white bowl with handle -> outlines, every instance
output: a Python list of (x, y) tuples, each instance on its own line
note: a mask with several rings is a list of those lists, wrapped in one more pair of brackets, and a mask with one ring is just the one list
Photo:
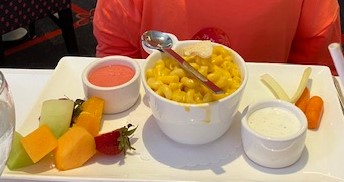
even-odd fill
[[(222, 136), (229, 128), (232, 124), (234, 115), (237, 113), (238, 105), (240, 101), (247, 82), (247, 68), (244, 59), (235, 51), (225, 46), (213, 42), (212, 45), (219, 45), (224, 47), (231, 52), (235, 63), (239, 66), (242, 81), (241, 85), (235, 92), (228, 96), (219, 100), (210, 103), (194, 104), (181, 103), (164, 98), (152, 90), (148, 85), (146, 78), (146, 73), (147, 69), (152, 68), (158, 60), (165, 56), (164, 53), (154, 50), (147, 58), (142, 70), (142, 83), (149, 101), (149, 105), (152, 112), (161, 131), (174, 141), (185, 144), (204, 144), (215, 140)], [(183, 47), (198, 43), (200, 42), (192, 39), (187, 41), (177, 41), (172, 48), (178, 52)]]

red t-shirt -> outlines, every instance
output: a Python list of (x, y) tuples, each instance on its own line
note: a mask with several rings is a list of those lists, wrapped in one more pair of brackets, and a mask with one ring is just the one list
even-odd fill
[(333, 73), (336, 74), (334, 66), (327, 47), (331, 42), (341, 42), (341, 35), (339, 15), (339, 8), (337, 0), (262, 0), (258, 1), (250, 0), (224, 0), (218, 1), (208, 0), (103, 0), (98, 0), (94, 17), (94, 34), (97, 40), (97, 56), (101, 57), (109, 55), (124, 55), (136, 58), (144, 58), (148, 55), (142, 50), (140, 39), (141, 34), (147, 30), (157, 30), (171, 33), (177, 36), (179, 40), (196, 39), (209, 39), (227, 45), (238, 52), (246, 61), (263, 62), (274, 62), (319, 65), (329, 66)]

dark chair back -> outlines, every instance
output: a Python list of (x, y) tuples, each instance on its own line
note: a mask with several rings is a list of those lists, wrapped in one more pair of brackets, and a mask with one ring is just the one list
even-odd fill
[[(75, 34), (73, 24), (73, 18), (71, 8), (71, 0), (0, 0), (0, 36), (6, 33), (21, 27), (25, 27), (30, 26), (31, 34), (34, 33), (35, 22), (42, 18), (49, 17), (61, 28), (63, 37), (65, 41), (66, 47), (69, 54), (78, 54), (78, 48)], [(0, 44), (0, 53), (3, 57), (4, 48), (1, 39)], [(58, 16), (53, 15), (57, 14)]]

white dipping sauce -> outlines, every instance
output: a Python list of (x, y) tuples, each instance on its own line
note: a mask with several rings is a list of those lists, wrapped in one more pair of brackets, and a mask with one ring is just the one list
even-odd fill
[(265, 136), (270, 137), (283, 137), (291, 135), (296, 133), (300, 130), (301, 126), (301, 124), (297, 117), (291, 112), (283, 108), (279, 107), (268, 107), (266, 108), (260, 109), (253, 112), (248, 118), (248, 123), (249, 127), (258, 133)]

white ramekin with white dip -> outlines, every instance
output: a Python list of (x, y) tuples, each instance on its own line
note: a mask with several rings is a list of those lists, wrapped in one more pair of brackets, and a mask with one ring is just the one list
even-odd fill
[(243, 147), (247, 157), (256, 163), (262, 166), (272, 168), (280, 168), (289, 166), (295, 163), (301, 156), (304, 146), (306, 136), (307, 124), (307, 120), (304, 114), (301, 110), (291, 103), (279, 100), (265, 100), (267, 101), (262, 101), (250, 106), (241, 121), (241, 131)]

